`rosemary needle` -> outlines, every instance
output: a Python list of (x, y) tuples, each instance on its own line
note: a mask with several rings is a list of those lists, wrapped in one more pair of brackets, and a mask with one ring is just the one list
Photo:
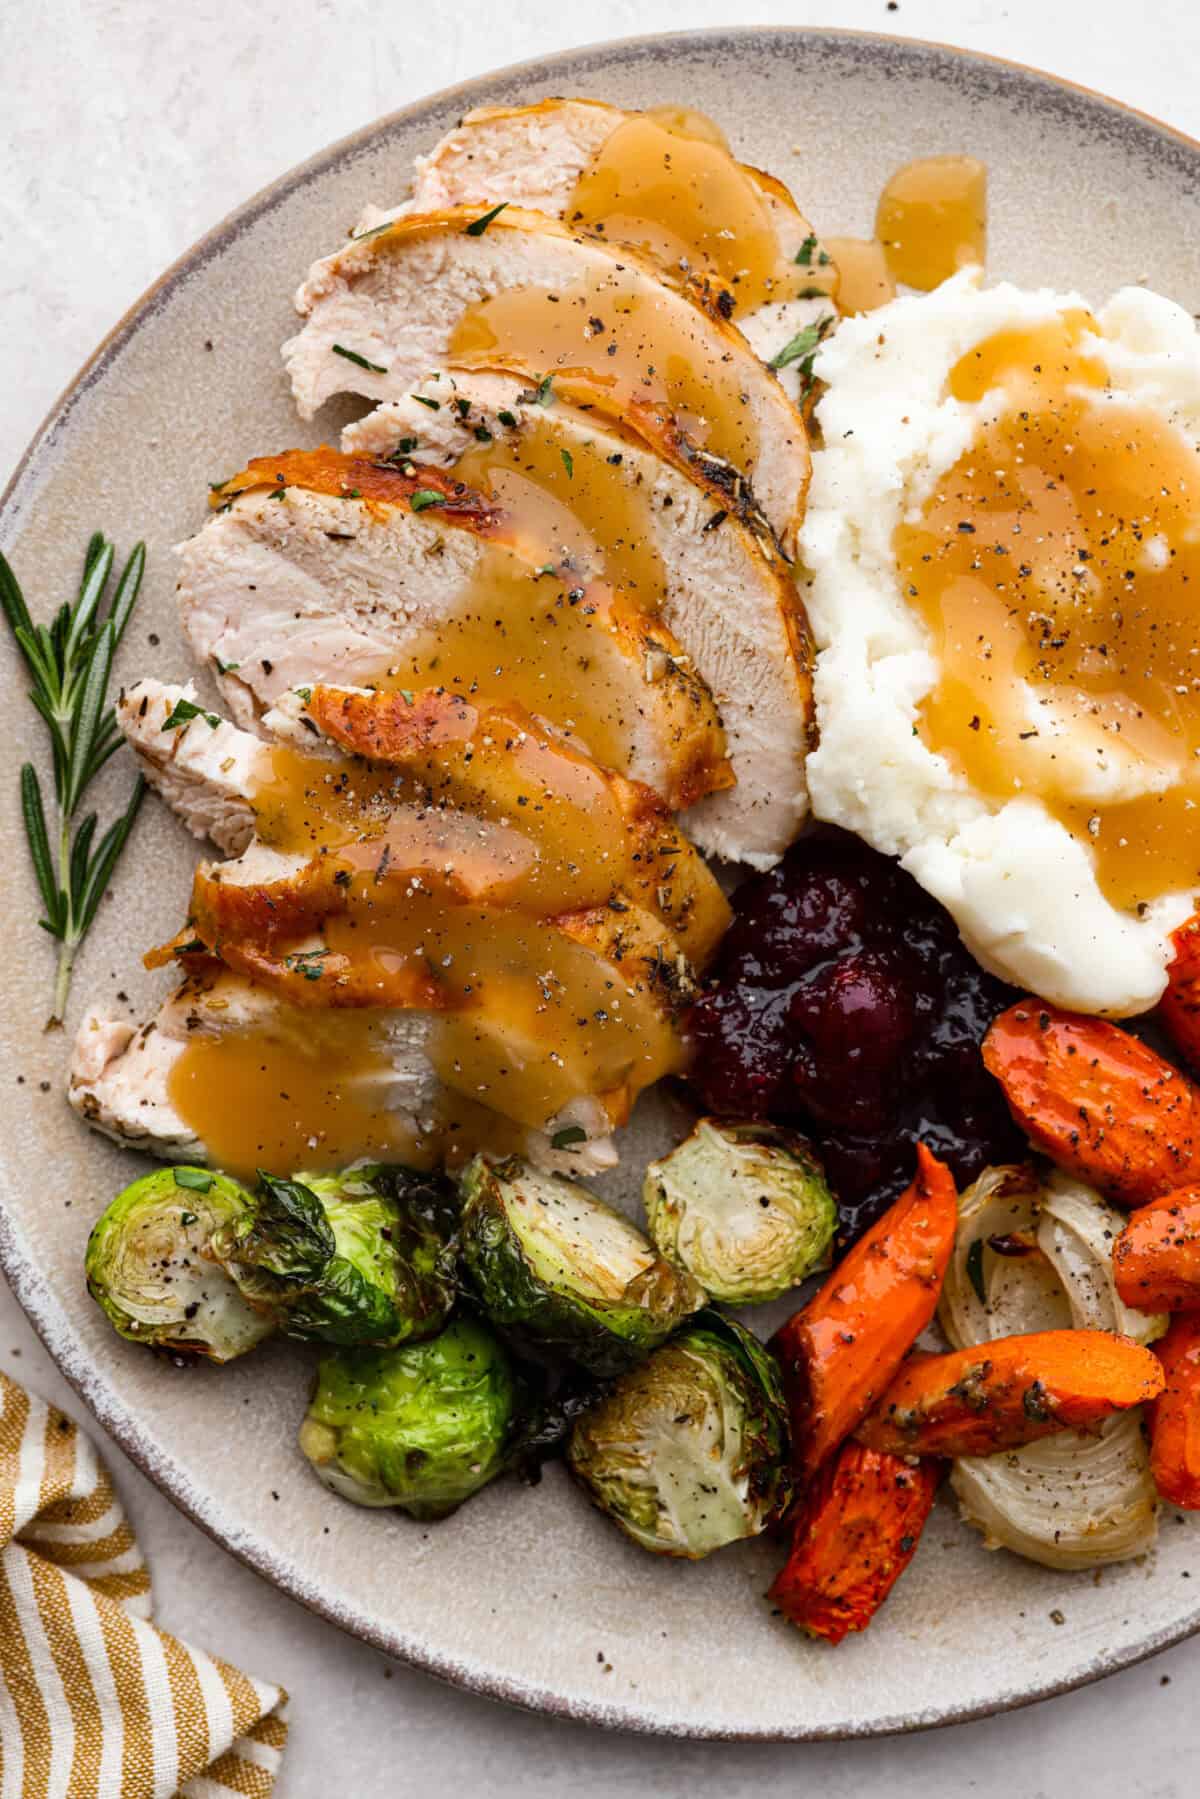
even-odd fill
[(49, 1026), (62, 1024), (77, 949), (86, 935), (136, 818), (146, 784), (138, 775), (126, 807), (97, 840), (98, 817), (93, 810), (75, 824), (86, 790), (123, 741), (108, 692), (114, 657), (138, 597), (145, 563), (145, 545), (137, 544), (117, 582), (106, 612), (104, 604), (114, 563), (114, 547), (96, 532), (88, 543), (80, 588), (73, 603), (64, 602), (49, 625), (34, 625), (13, 569), (0, 551), (0, 604), (33, 679), (29, 697), (47, 727), (51, 750), (56, 819), (52, 840), (37, 770), (27, 762), (20, 771), (21, 805), (31, 857), (45, 912), (39, 923), (60, 945)]

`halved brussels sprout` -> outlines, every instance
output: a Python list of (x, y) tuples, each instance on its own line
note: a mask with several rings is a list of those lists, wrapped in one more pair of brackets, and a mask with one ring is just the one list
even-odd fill
[(698, 1559), (731, 1542), (758, 1534), (784, 1512), (791, 1496), (787, 1413), (776, 1364), (748, 1330), (708, 1311), (617, 1382), (574, 1426), (568, 1450), (568, 1463), (597, 1506), (638, 1544), (655, 1553)]
[(509, 1359), (493, 1333), (479, 1321), (462, 1318), (431, 1339), (386, 1350), (336, 1350), (321, 1360), (314, 1394), (300, 1432), (299, 1446), (323, 1482), (339, 1495), (365, 1507), (397, 1506), (423, 1521), (444, 1518), (504, 1468), (516, 1411), (517, 1389)]
[(112, 1201), (91, 1231), (84, 1259), (87, 1287), (120, 1335), (133, 1341), (226, 1363), (274, 1332), (278, 1315), (252, 1306), (213, 1258), (209, 1246), (214, 1232), (244, 1216), (251, 1197), (237, 1182), (200, 1167), (162, 1168), (133, 1182)]
[(763, 1123), (723, 1123), (708, 1118), (700, 1120), (689, 1137), (646, 1171), (643, 1194), (650, 1232), (660, 1251), (695, 1276), (712, 1298), (736, 1305), (771, 1301), (803, 1281), (824, 1259), (836, 1228), (836, 1205), (819, 1164), (803, 1136)]
[[(1164, 1333), (1168, 1319), (1125, 1307), (1115, 1289), (1111, 1247), (1125, 1220), (1083, 1182), (1056, 1171), (1043, 1177), (1028, 1165), (989, 1168), (959, 1196), (959, 1230), (939, 1305), (939, 1320), (955, 1348), (1010, 1335), (1050, 1329), (1089, 1328), (1120, 1332), (1145, 1345)], [(1139, 1409), (1108, 1420), (1095, 1436), (1063, 1431), (1013, 1451), (954, 1460), (950, 1478), (965, 1518), (983, 1532), (987, 1548), (1005, 1548), (1051, 1568), (1080, 1569), (1133, 1558), (1153, 1546), (1157, 1528), (1157, 1504)]]
[(706, 1301), (703, 1291), (691, 1277), (660, 1258), (637, 1228), (579, 1183), (534, 1168), (515, 1157), (494, 1165), (477, 1156), (462, 1173), (462, 1251), (467, 1272), (485, 1313), (533, 1357), (564, 1355), (596, 1374), (612, 1374), (629, 1367), (667, 1337)]
[(447, 1188), (437, 1178), (401, 1168), (370, 1164), (335, 1176), (306, 1176), (287, 1181), (264, 1175), (246, 1211), (219, 1232), (212, 1248), (250, 1300), (284, 1308), (283, 1328), (290, 1336), (347, 1344), (392, 1345), (437, 1333), (450, 1315), (456, 1295)]

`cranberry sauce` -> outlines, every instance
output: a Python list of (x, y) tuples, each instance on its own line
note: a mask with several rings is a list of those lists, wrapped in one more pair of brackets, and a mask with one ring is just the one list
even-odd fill
[(694, 1005), (689, 1022), (696, 1053), (690, 1079), (714, 1113), (800, 1124), (819, 1146), (841, 1209), (843, 1241), (853, 1240), (911, 1180), (917, 1138), (946, 1160), (960, 1183), (968, 1182), (989, 1162), (1019, 1159), (1024, 1150), (998, 1088), (983, 1066), (978, 1047), (992, 1018), (1018, 996), (974, 963), (947, 914), (898, 866), (845, 833), (823, 826), (803, 836), (777, 868), (744, 884), (734, 896), (735, 917), (721, 947), (712, 986)]

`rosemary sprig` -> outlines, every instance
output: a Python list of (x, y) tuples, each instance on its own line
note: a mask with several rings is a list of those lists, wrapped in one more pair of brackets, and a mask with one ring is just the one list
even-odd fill
[(113, 568), (114, 548), (97, 532), (88, 542), (79, 592), (73, 603), (64, 602), (49, 625), (34, 624), (13, 569), (0, 551), (0, 604), (33, 679), (29, 697), (47, 726), (50, 743), (56, 816), (53, 846), (37, 770), (28, 762), (20, 770), (21, 803), (32, 863), (46, 914), (38, 922), (60, 945), (49, 1026), (59, 1025), (63, 1019), (76, 953), (89, 928), (136, 818), (146, 784), (138, 775), (125, 810), (96, 841), (98, 819), (94, 810), (75, 823), (89, 785), (123, 742), (108, 691), (113, 661), (138, 597), (145, 564), (145, 545), (137, 544), (117, 582), (106, 612), (104, 604)]

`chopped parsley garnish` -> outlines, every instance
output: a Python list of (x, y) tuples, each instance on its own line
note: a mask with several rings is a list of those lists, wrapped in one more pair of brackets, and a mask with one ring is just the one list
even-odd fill
[(556, 1150), (568, 1149), (586, 1140), (586, 1131), (578, 1125), (573, 1125), (562, 1128), (551, 1136), (551, 1146)]
[(188, 699), (182, 697), (176, 701), (172, 710), (163, 723), (163, 730), (172, 730), (186, 724), (199, 717), (203, 717), (212, 729), (217, 728), (221, 722), (218, 716), (205, 710)]
[(218, 656), (214, 656), (215, 665), (219, 674), (223, 676), (240, 669), (240, 661), (224, 661)]
[(805, 239), (796, 254), (794, 260), (797, 265), (804, 267), (811, 267), (813, 254), (817, 247), (817, 238), (815, 233), (810, 233)]
[(438, 490), (419, 489), (414, 491), (410, 498), (410, 507), (413, 512), (420, 512), (432, 506), (444, 504), (446, 499), (445, 495)]
[(323, 973), (322, 962), (331, 952), (327, 949), (298, 952), (284, 957), (284, 967), (300, 974), (306, 980), (314, 982), (320, 979)]
[(373, 363), (360, 353), (335, 343), (331, 346), (333, 352), (354, 364), (370, 372), (384, 374), (388, 372), (387, 368)]
[(835, 322), (834, 315), (827, 315), (802, 330), (770, 360), (769, 367), (776, 370), (786, 367), (794, 363), (798, 365), (801, 403), (806, 399), (814, 383), (813, 365), (816, 353), (825, 336)]
[(571, 454), (567, 449), (563, 448), (560, 452), (563, 465), (565, 469), (568, 479), (573, 479), (573, 459)]
[(430, 410), (436, 411), (441, 409), (441, 402), (435, 399), (419, 394), (414, 393), (410, 397)]
[(175, 1167), (174, 1172), (175, 1183), (177, 1187), (203, 1192), (208, 1191), (212, 1185), (212, 1175), (204, 1170), (187, 1167)]
[(514, 428), (517, 423), (516, 416), (508, 409), (498, 411), (497, 416), (500, 423), (509, 428)]
[(824, 318), (800, 330), (775, 356), (770, 359), (769, 366), (777, 370), (809, 357), (814, 353), (832, 322), (831, 318)]
[(548, 373), (539, 382), (534, 395), (535, 403), (543, 407), (550, 405), (553, 398), (552, 387), (553, 375)]
[(483, 235), (490, 223), (510, 204), (506, 201), (498, 204), (485, 214), (469, 223), (465, 228), (465, 234), (475, 237)]

